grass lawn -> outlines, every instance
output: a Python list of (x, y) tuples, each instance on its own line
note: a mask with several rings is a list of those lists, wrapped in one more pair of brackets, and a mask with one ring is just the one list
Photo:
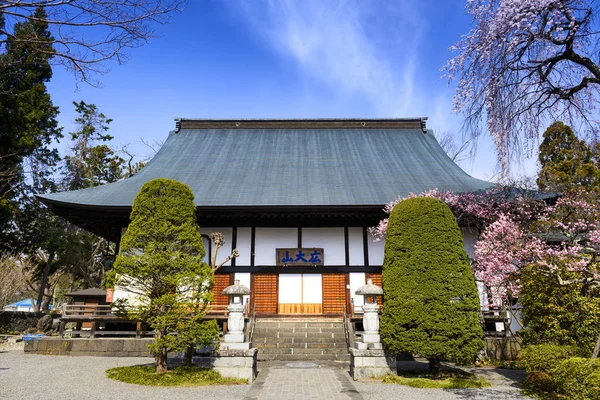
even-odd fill
[(157, 374), (154, 366), (129, 366), (108, 369), (106, 372), (108, 378), (128, 383), (151, 386), (197, 386), (220, 385), (229, 385), (248, 384), (247, 380), (243, 379), (229, 378), (224, 378), (216, 371), (195, 366), (190, 367), (184, 366), (178, 366), (170, 368), (167, 373)]
[(401, 376), (390, 375), (386, 376), (381, 380), (385, 383), (400, 384), (415, 388), (428, 388), (451, 389), (457, 389), (480, 388), (492, 386), (485, 379), (476, 377), (475, 375), (464, 372), (452, 371), (442, 371), (440, 376), (436, 377), (432, 375), (424, 373), (419, 373), (401, 372)]

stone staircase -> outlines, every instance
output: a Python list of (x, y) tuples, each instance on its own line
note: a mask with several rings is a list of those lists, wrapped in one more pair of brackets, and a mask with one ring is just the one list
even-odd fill
[(292, 361), (337, 361), (348, 362), (350, 359), (345, 337), (345, 333), (342, 319), (330, 318), (257, 318), (253, 336), (252, 347), (258, 348), (258, 360), (264, 361), (269, 360)]

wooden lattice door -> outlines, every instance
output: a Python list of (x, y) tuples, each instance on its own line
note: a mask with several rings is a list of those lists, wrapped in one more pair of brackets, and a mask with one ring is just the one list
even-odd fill
[[(366, 277), (366, 279), (371, 279), (373, 284), (380, 287), (383, 287), (382, 280), (382, 274), (380, 273), (368, 273)], [(377, 302), (381, 307), (382, 303), (382, 298), (381, 296), (377, 296)]]
[(346, 303), (346, 274), (322, 274), (323, 300), (323, 314), (333, 314), (342, 315), (344, 310), (344, 306)]
[(251, 279), (251, 306), (252, 308), (256, 307), (256, 314), (277, 314), (278, 293), (277, 286), (278, 278), (278, 274), (252, 274)]
[(231, 284), (232, 274), (215, 274), (214, 278), (213, 295), (213, 300), (211, 304), (219, 306), (227, 306), (229, 302), (229, 297), (221, 293), (225, 288)]

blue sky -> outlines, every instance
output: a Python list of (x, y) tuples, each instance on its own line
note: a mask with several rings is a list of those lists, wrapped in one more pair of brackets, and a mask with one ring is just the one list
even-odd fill
[[(242, 118), (429, 117), (428, 126), (438, 132), (452, 132), (460, 142), (462, 117), (451, 113), (453, 89), (441, 75), (440, 69), (451, 55), (448, 48), (470, 29), (470, 18), (464, 11), (464, 0), (382, 1), (339, 1), (335, 0), (269, 1), (256, 0), (218, 1), (190, 0), (183, 13), (174, 15), (170, 24), (155, 26), (157, 36), (142, 48), (129, 50), (130, 60), (125, 65), (107, 64), (111, 72), (101, 77), (102, 87), (76, 86), (73, 76), (58, 67), (48, 87), (54, 102), (62, 110), (59, 119), (67, 134), (73, 129), (74, 109), (70, 102), (82, 100), (96, 104), (101, 111), (113, 120), (111, 131), (116, 145), (130, 144), (130, 149), (140, 155), (151, 152), (139, 139), (151, 143), (162, 142), (174, 127), (173, 117), (212, 118)], [(471, 175), (487, 180), (496, 176), (496, 163), (491, 141), (486, 138), (479, 141), (476, 156), (459, 164)], [(522, 169), (531, 175), (535, 173), (535, 160), (513, 166), (516, 174)]]

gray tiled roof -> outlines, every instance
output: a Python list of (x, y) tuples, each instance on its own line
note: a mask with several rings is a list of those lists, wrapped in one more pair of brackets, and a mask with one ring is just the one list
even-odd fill
[(435, 188), (462, 192), (486, 189), (493, 184), (469, 176), (446, 155), (430, 131), (424, 132), (417, 128), (383, 128), (379, 129), (355, 127), (331, 129), (280, 128), (270, 129), (181, 129), (178, 133), (172, 132), (156, 156), (137, 175), (117, 183), (81, 190), (39, 196), (53, 203), (69, 203), (100, 206), (129, 206), (144, 183), (155, 178), (168, 178), (180, 181), (190, 186), (194, 193), (196, 206), (319, 206), (382, 205), (400, 196)]

